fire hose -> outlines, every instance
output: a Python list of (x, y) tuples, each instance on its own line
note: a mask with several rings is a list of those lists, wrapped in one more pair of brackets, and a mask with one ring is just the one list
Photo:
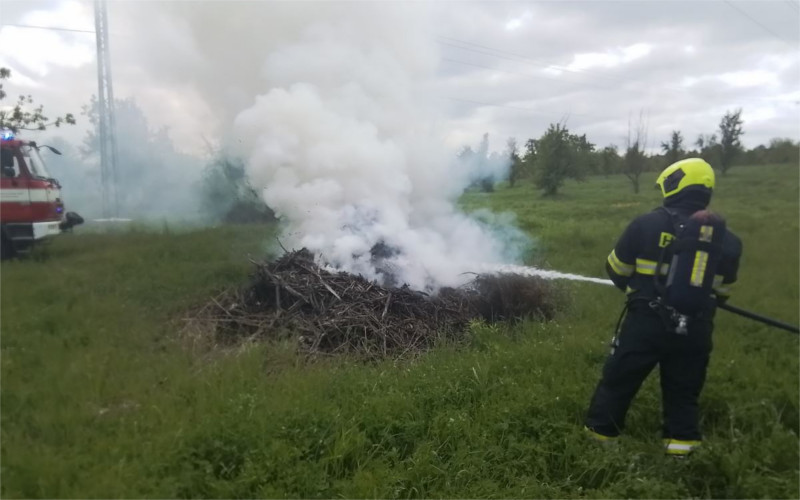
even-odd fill
[[(800, 328), (791, 324), (737, 307), (726, 303), (718, 303), (716, 307), (728, 311), (746, 318), (750, 319), (796, 334), (800, 334)], [(608, 281), (608, 284), (614, 284), (609, 280), (602, 280), (604, 281)]]
[[(800, 328), (791, 324), (737, 307), (726, 303), (720, 303), (716, 306), (722, 309), (728, 311), (746, 318), (750, 319), (796, 334), (800, 334)], [(609, 280), (601, 280), (605, 284), (613, 285), (613, 283)], [(596, 279), (592, 282), (600, 282), (600, 280)]]
[[(532, 267), (509, 265), (505, 265), (491, 270), (494, 272), (502, 272), (511, 273), (529, 276), (540, 276), (546, 279), (557, 279), (561, 278), (578, 281), (590, 282), (598, 284), (613, 285), (612, 280), (584, 276), (556, 271), (544, 270)], [(800, 334), (800, 328), (794, 325), (765, 316), (730, 305), (726, 303), (718, 304), (719, 308), (747, 318), (753, 320), (796, 334)]]
[(790, 332), (796, 334), (800, 334), (800, 329), (796, 326), (771, 318), (749, 311), (727, 304), (719, 304), (718, 307), (720, 308), (747, 318), (767, 324)]
[[(750, 311), (725, 303), (718, 303), (716, 307), (728, 311), (746, 318), (760, 322), (770, 326), (776, 327), (795, 334), (800, 334), (800, 328), (791, 324)], [(607, 284), (613, 284), (609, 279)]]

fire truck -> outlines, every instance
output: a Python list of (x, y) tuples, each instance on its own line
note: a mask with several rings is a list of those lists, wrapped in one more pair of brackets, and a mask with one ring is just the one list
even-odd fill
[(64, 212), (64, 205), (61, 196), (61, 187), (58, 181), (50, 176), (39, 153), (41, 149), (45, 148), (56, 154), (61, 155), (59, 151), (50, 146), (39, 146), (33, 141), (18, 140), (10, 130), (0, 130), (0, 235), (1, 241), (0, 254), (4, 260), (28, 251), (35, 245), (48, 239), (83, 222), (82, 218), (74, 212)]

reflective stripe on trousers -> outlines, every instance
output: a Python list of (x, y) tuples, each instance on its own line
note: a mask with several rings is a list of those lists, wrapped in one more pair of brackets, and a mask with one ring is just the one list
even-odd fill
[(663, 439), (666, 449), (666, 453), (669, 455), (687, 455), (696, 448), (701, 445), (701, 441), (697, 440), (687, 440), (667, 439)]

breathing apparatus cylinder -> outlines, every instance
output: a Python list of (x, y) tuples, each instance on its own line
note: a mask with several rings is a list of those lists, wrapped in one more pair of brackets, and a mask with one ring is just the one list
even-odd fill
[(707, 210), (701, 210), (691, 215), (682, 226), (676, 229), (676, 237), (668, 248), (672, 255), (669, 270), (663, 292), (663, 301), (682, 315), (691, 316), (713, 307), (713, 289), (716, 270), (722, 255), (722, 244), (726, 231), (726, 223), (722, 217)]

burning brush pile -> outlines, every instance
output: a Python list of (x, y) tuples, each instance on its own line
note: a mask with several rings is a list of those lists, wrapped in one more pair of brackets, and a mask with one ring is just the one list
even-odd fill
[(434, 296), (405, 287), (383, 287), (360, 276), (342, 272), (331, 272), (317, 265), (312, 254), (305, 249), (285, 254), (273, 263), (256, 263), (249, 285), (242, 288), (227, 290), (211, 300), (189, 321), (211, 330), (215, 344), (231, 345), (246, 339), (265, 339), (297, 338), (302, 351), (312, 355), (340, 353), (348, 353), (369, 359), (384, 357), (400, 357), (428, 349), (441, 340), (458, 342), (464, 339), (468, 322), (477, 319), (493, 322), (531, 317), (552, 319), (559, 302), (559, 294), (552, 282), (539, 278), (514, 275), (479, 275), (469, 284), (459, 288), (443, 288)]

